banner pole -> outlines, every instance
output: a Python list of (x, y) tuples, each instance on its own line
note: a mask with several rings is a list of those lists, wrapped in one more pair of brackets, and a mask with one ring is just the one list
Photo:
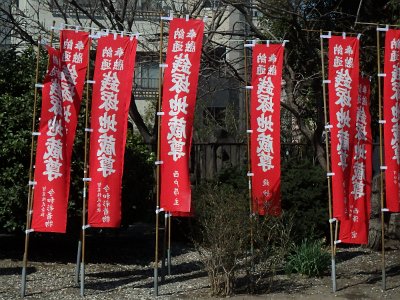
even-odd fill
[[(159, 163), (156, 167), (156, 206), (155, 243), (155, 250), (154, 273), (154, 296), (158, 296), (158, 265), (159, 261), (158, 254), (159, 240), (158, 242), (159, 236), (159, 226), (160, 192), (160, 166)], [(159, 61), (161, 66), (163, 59), (163, 28), (164, 24), (160, 14), (160, 38)], [(157, 130), (157, 161), (161, 160), (160, 159), (160, 138), (161, 120), (161, 116), (157, 114), (158, 129)], [(162, 111), (161, 110), (162, 90), (162, 80), (163, 70), (160, 65), (159, 74), (159, 88), (158, 93), (159, 91), (158, 104), (158, 112)]]
[[(29, 243), (29, 235), (31, 231), (31, 223), (33, 203), (33, 196), (34, 182), (32, 182), (33, 176), (33, 165), (35, 142), (35, 137), (33, 134), (35, 130), (36, 116), (37, 108), (38, 88), (36, 85), (39, 79), (39, 73), (40, 51), (41, 35), (39, 35), (37, 48), (36, 63), (34, 96), (34, 100), (32, 120), (32, 124), (31, 129), (32, 129), (31, 146), (30, 160), (29, 175), (28, 194), (27, 205), (26, 228), (25, 242), (23, 260), (22, 274), (21, 291), (21, 297), (25, 297), (26, 291), (26, 274), (28, 261)], [(53, 41), (55, 21), (53, 21), (50, 36), (50, 40), (49, 45), (52, 46), (52, 41)], [(49, 66), (49, 60), (47, 64)]]
[[(23, 260), (22, 274), (21, 293), (21, 297), (24, 297), (26, 292), (26, 272), (28, 261), (29, 240), (29, 236), (31, 224), (31, 218), (33, 194), (34, 185), (31, 185), (32, 181), (33, 174), (33, 161), (34, 157), (35, 137), (33, 133), (35, 130), (38, 92), (38, 87), (35, 85), (34, 92), (34, 99), (32, 119), (32, 123), (31, 148), (30, 159), (29, 176), (28, 195), (27, 204), (26, 223), (25, 242)], [(41, 37), (39, 37), (37, 48), (36, 59), (35, 84), (38, 82), (39, 72), (40, 50), (40, 43)]]
[[(336, 250), (334, 242), (333, 224), (332, 222), (333, 218), (332, 207), (331, 182), (330, 176), (327, 176), (328, 190), (328, 199), (330, 231), (331, 256), (331, 270), (332, 288), (333, 292), (336, 292), (336, 264), (335, 260), (336, 254)], [(325, 129), (326, 134), (325, 139), (326, 161), (326, 167), (327, 173), (331, 173), (330, 166), (329, 138), (329, 129)], [(325, 78), (324, 49), (323, 44), (322, 31), (320, 30), (320, 40), (321, 62), (321, 68), (322, 80), (326, 79)], [(327, 101), (326, 96), (326, 89), (324, 81), (322, 84), (323, 94), (324, 110), (324, 114), (325, 124), (328, 125)]]
[[(386, 286), (385, 253), (385, 240), (384, 233), (385, 235), (384, 220), (384, 210), (383, 212), (384, 204), (384, 186), (383, 179), (384, 173), (382, 168), (380, 168), (380, 196), (381, 218), (381, 245), (382, 251), (381, 255), (382, 259), (381, 261), (382, 267), (382, 291), (386, 290)], [(383, 161), (383, 124), (379, 121), (379, 144), (380, 162), (380, 166), (383, 166), (384, 162)], [(382, 108), (381, 81), (379, 76), (378, 78), (378, 94), (379, 116), (379, 120), (382, 120)], [(378, 74), (382, 73), (381, 72), (380, 49), (380, 37), (378, 29), (377, 32), (377, 66)]]
[(167, 255), (167, 259), (168, 275), (171, 275), (171, 236), (172, 230), (171, 225), (172, 219), (172, 215), (171, 211), (168, 215), (168, 242)]
[(85, 287), (85, 261), (86, 239), (85, 231), (87, 228), (86, 220), (87, 200), (88, 174), (88, 153), (89, 131), (89, 85), (88, 81), (90, 74), (90, 59), (91, 39), (89, 39), (88, 52), (88, 64), (86, 78), (86, 94), (85, 117), (85, 124), (84, 147), (84, 171), (83, 186), (82, 209), (82, 221), (81, 236), (81, 240), (78, 244), (78, 257), (81, 250), (80, 261), (80, 265), (81, 266), (77, 265), (76, 276), (76, 280), (78, 284), (79, 270), (80, 268), (80, 296), (84, 297)]
[[(251, 176), (248, 176), (248, 190), (249, 206), (250, 228), (250, 244), (251, 266), (251, 274), (254, 270), (254, 249), (253, 226), (253, 214), (252, 191), (252, 183)], [(247, 88), (248, 82), (248, 72), (247, 51), (245, 45), (243, 49), (244, 53), (244, 73), (245, 95), (245, 102), (246, 126), (246, 130), (250, 130), (249, 106), (248, 92)], [(250, 141), (251, 137), (249, 132), (247, 135), (247, 143), (248, 165), (248, 172), (251, 173), (251, 164)], [(252, 280), (252, 274), (251, 277)]]
[(76, 261), (75, 276), (75, 282), (78, 287), (79, 283), (80, 267), (82, 248), (82, 233), (80, 233), (80, 238), (78, 242), (77, 255)]

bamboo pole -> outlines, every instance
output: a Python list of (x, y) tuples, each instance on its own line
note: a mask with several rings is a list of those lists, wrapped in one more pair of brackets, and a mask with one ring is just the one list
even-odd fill
[[(322, 34), (322, 32), (329, 32), (333, 34), (340, 34), (340, 35), (344, 32), (331, 31), (323, 30), (319, 29), (321, 30), (306, 29), (302, 29), (302, 31), (311, 32), (320, 32), (318, 33)], [(359, 34), (360, 33), (350, 32), (346, 32), (346, 35), (350, 36), (355, 35), (353, 36), (358, 36)]]
[(396, 27), (400, 27), (400, 25), (398, 24), (383, 24), (377, 23), (361, 22), (354, 22), (357, 24), (371, 26), (375, 26), (373, 27), (379, 26)]
[[(88, 64), (86, 78), (86, 94), (85, 117), (85, 124), (84, 147), (84, 169), (83, 186), (82, 209), (82, 221), (81, 236), (81, 240), (78, 244), (78, 252), (77, 259), (79, 259), (80, 266), (77, 265), (76, 281), (78, 284), (79, 272), (80, 268), (80, 294), (83, 298), (85, 289), (85, 260), (86, 240), (86, 236), (85, 231), (87, 227), (86, 220), (87, 195), (88, 181), (88, 160), (89, 126), (89, 85), (88, 81), (90, 74), (90, 61), (91, 39), (89, 39), (88, 52)], [(81, 251), (81, 255), (79, 255), (80, 249)]]
[[(38, 87), (35, 86), (34, 91), (34, 100), (31, 131), (32, 132), (31, 141), (30, 165), (29, 170), (29, 174), (28, 197), (27, 201), (26, 224), (26, 230), (24, 251), (23, 260), (22, 276), (21, 293), (21, 297), (25, 297), (26, 287), (26, 272), (28, 260), (29, 240), (29, 235), (31, 224), (31, 220), (33, 193), (33, 188), (34, 188), (32, 180), (33, 176), (33, 161), (34, 157), (35, 137), (33, 134), (34, 130), (35, 132), (36, 122), (37, 98), (38, 98)], [(39, 37), (37, 48), (36, 59), (35, 84), (38, 83), (39, 72), (40, 50), (40, 35)]]
[[(337, 235), (337, 223), (335, 230), (335, 236), (334, 237), (332, 220), (333, 215), (332, 210), (331, 180), (330, 176), (327, 176), (328, 190), (328, 201), (329, 213), (330, 233), (331, 255), (331, 270), (332, 288), (333, 292), (336, 292), (336, 264), (335, 260), (336, 254), (336, 249), (334, 239)], [(326, 167), (327, 173), (331, 173), (330, 166), (329, 138), (328, 129), (326, 129), (325, 143), (326, 157)], [(321, 64), (321, 68), (322, 80), (326, 79), (325, 78), (325, 70), (324, 55), (323, 38), (321, 36), (320, 38)], [(327, 107), (326, 90), (325, 83), (322, 83), (323, 98), (324, 106), (324, 114), (325, 124), (328, 124), (328, 116)], [(320, 30), (320, 36), (322, 35), (322, 30)]]
[[(251, 272), (253, 272), (254, 266), (254, 251), (253, 222), (253, 213), (252, 190), (252, 183), (251, 176), (248, 176), (248, 181), (249, 189), (248, 187), (249, 193), (248, 191), (249, 205), (250, 229), (250, 244), (251, 266)], [(245, 104), (246, 124), (247, 130), (251, 129), (250, 128), (249, 107), (248, 91), (247, 89), (248, 79), (248, 69), (247, 54), (247, 50), (245, 46), (243, 47), (244, 55), (244, 75), (245, 95), (244, 99)], [(250, 145), (251, 133), (247, 133), (247, 143), (248, 165), (248, 173), (251, 173), (251, 160)]]
[[(383, 179), (384, 173), (382, 168), (380, 168), (380, 194), (381, 216), (381, 242), (382, 254), (381, 252), (382, 260), (381, 259), (382, 267), (382, 290), (386, 290), (386, 281), (385, 260), (385, 240), (384, 233), (385, 235), (384, 220), (384, 210), (383, 212), (384, 204), (384, 188)], [(382, 167), (384, 163), (383, 158), (383, 124), (379, 122), (379, 138), (380, 166)], [(381, 81), (379, 76), (378, 79), (378, 94), (379, 116), (379, 120), (382, 120), (382, 104), (381, 85)], [(380, 49), (380, 37), (378, 29), (377, 32), (377, 66), (378, 74), (382, 73), (381, 72)]]
[[(39, 78), (40, 46), (41, 37), (39, 34), (37, 49), (36, 59), (36, 63), (34, 97), (34, 102), (33, 109), (31, 130), (32, 130), (30, 159), (29, 174), (28, 194), (27, 205), (25, 240), (23, 260), (22, 274), (21, 285), (21, 297), (25, 297), (26, 291), (26, 274), (28, 262), (29, 244), (29, 235), (31, 231), (31, 217), (33, 205), (33, 196), (34, 182), (32, 181), (33, 177), (33, 166), (35, 143), (35, 138), (34, 134), (36, 126), (36, 117), (38, 97), (38, 89), (37, 85)], [(54, 29), (52, 29), (50, 36), (50, 47), (53, 41)], [(55, 24), (55, 21), (53, 21), (53, 28)], [(47, 64), (49, 64), (49, 59)]]
[[(155, 231), (156, 229), (155, 236), (155, 250), (154, 273), (154, 296), (158, 296), (158, 265), (159, 261), (158, 254), (159, 240), (158, 242), (159, 236), (159, 226), (160, 192), (160, 166), (159, 163), (156, 167), (156, 218)], [(160, 39), (159, 60), (160, 64), (159, 75), (159, 88), (158, 93), (159, 91), (158, 106), (158, 112), (162, 111), (161, 110), (162, 90), (162, 82), (163, 70), (161, 66), (163, 59), (163, 28), (164, 24), (162, 19), (160, 15)], [(160, 159), (160, 138), (161, 120), (161, 116), (157, 115), (158, 126), (157, 133), (157, 161), (161, 160)]]

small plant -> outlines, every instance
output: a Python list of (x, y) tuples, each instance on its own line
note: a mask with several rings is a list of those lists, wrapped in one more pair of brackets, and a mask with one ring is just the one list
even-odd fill
[(305, 239), (302, 243), (294, 248), (294, 252), (288, 256), (286, 265), (285, 269), (288, 274), (297, 273), (303, 274), (311, 277), (314, 276), (320, 276), (327, 270), (330, 263), (330, 255), (325, 246), (323, 240), (313, 240)]

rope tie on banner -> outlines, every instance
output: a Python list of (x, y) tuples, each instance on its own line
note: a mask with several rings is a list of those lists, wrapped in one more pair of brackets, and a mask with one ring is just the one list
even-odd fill
[(164, 208), (157, 208), (155, 212), (157, 213), (155, 214), (159, 214), (159, 213), (164, 211)]
[(42, 134), (39, 132), (32, 132), (32, 136), (39, 136)]
[(387, 166), (380, 166), (380, 170), (387, 170)]
[(327, 130), (329, 130), (333, 128), (333, 125), (329, 124), (328, 124), (323, 127)]
[(88, 225), (83, 225), (82, 228), (82, 230), (85, 230), (91, 227), (91, 225), (87, 224)]
[(29, 214), (32, 215), (33, 214), (33, 210), (29, 210)]
[(327, 84), (331, 83), (331, 80), (323, 80), (324, 85), (325, 84)]
[(91, 128), (85, 128), (85, 132), (93, 132), (93, 129)]
[(157, 112), (157, 116), (161, 116), (165, 115), (165, 112), (159, 111), (161, 112)]
[(328, 172), (327, 175), (327, 177), (331, 177), (335, 175), (335, 173), (333, 172)]
[(93, 179), (90, 178), (82, 178), (83, 182), (89, 182)]
[(386, 73), (378, 73), (377, 76), (380, 77), (386, 77)]
[(29, 181), (28, 184), (29, 186), (33, 186), (37, 184), (37, 182), (35, 181)]
[(386, 120), (379, 120), (378, 123), (381, 124), (386, 124)]
[(86, 80), (85, 82), (88, 84), (95, 84), (95, 80)]
[(159, 68), (167, 68), (168, 66), (168, 64), (164, 63), (160, 64), (159, 63)]
[(164, 163), (163, 161), (155, 161), (155, 165), (160, 165)]
[(245, 86), (245, 90), (246, 89), (252, 90), (253, 88), (253, 86)]
[(248, 171), (247, 176), (250, 177), (254, 176), (254, 173), (249, 172)]
[(32, 232), (34, 232), (34, 229), (27, 229), (26, 231), (25, 229), (25, 234), (28, 235)]
[(130, 38), (131, 42), (135, 37), (136, 39), (137, 40), (138, 40), (140, 35), (140, 33), (138, 32), (134, 34), (132, 34), (131, 33)]
[(44, 86), (44, 84), (38, 83), (36, 83), (35, 86), (37, 88), (43, 88)]
[(329, 218), (329, 223), (331, 223), (331, 224), (338, 221), (336, 218), (331, 218), (330, 220)]
[(250, 134), (253, 133), (253, 130), (249, 129), (245, 131), (247, 132), (246, 133)]
[(382, 208), (381, 211), (384, 212), (389, 212), (389, 209), (387, 208)]
[(335, 245), (342, 243), (342, 241), (341, 240), (337, 240), (335, 241), (334, 242)]

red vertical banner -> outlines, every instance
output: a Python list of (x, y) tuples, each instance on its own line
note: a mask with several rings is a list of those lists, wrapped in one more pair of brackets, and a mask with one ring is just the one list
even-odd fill
[(284, 44), (256, 44), (253, 49), (252, 66), (252, 85), (250, 109), (250, 125), (251, 129), (250, 144), (251, 170), (252, 193), (253, 211), (261, 215), (281, 215), (281, 172), (280, 149), (280, 108), (281, 92), (282, 70), (284, 50)]
[(192, 136), (192, 130), (198, 82), (204, 25), (202, 20), (173, 19), (170, 23), (168, 45), (163, 87), (162, 110), (160, 139), (160, 159), (162, 163), (161, 168), (160, 207), (167, 211), (180, 212), (191, 212), (191, 191), (189, 173), (189, 160)]
[(384, 64), (384, 71), (385, 75), (384, 80), (383, 105), (385, 125), (384, 126), (384, 148), (385, 164), (387, 168), (385, 172), (386, 192), (386, 206), (390, 212), (400, 212), (400, 124), (400, 30), (389, 29), (386, 33), (385, 43)]
[(368, 240), (369, 222), (371, 206), (372, 162), (372, 139), (370, 105), (370, 79), (360, 77), (359, 84), (359, 90), (357, 106), (355, 142), (350, 175), (351, 181), (349, 199), (349, 218), (340, 222), (339, 240), (344, 243), (361, 244), (367, 244)]
[(356, 131), (356, 123), (357, 103), (359, 84), (359, 39), (355, 37), (337, 36), (332, 36), (329, 41), (329, 63), (328, 67), (329, 91), (329, 109), (331, 129), (330, 133), (331, 145), (331, 155), (333, 210), (333, 216), (339, 220), (348, 219), (350, 214), (349, 197), (351, 192), (352, 184), (351, 172), (352, 168), (352, 158), (354, 154), (354, 146)]
[(134, 67), (137, 44), (137, 40), (129, 37), (122, 37), (118, 35), (110, 35), (105, 37), (101, 37), (98, 42), (95, 66), (94, 81), (92, 98), (91, 125), (92, 132), (90, 138), (89, 175), (91, 179), (89, 184), (88, 213), (88, 224), (93, 227), (119, 227), (121, 219), (121, 198), (122, 180), (127, 127), (127, 120), (131, 97)]
[(67, 154), (67, 159), (70, 165), (72, 151), (78, 119), (83, 92), (84, 84), (86, 76), (89, 59), (89, 33), (72, 30), (62, 30), (60, 34), (61, 68), (62, 68), (61, 77), (61, 85), (63, 101), (64, 119), (66, 128)]
[(66, 152), (66, 133), (65, 128), (60, 76), (61, 70), (60, 52), (54, 48), (48, 47), (49, 59), (49, 65), (42, 92), (42, 98), (41, 115), (38, 134), (34, 178), (34, 182), (29, 184), (34, 184), (33, 201), (33, 211), (31, 228), (35, 231), (42, 232), (52, 232), (65, 233), (66, 229), (68, 196), (68, 178), (69, 170), (67, 169)]

